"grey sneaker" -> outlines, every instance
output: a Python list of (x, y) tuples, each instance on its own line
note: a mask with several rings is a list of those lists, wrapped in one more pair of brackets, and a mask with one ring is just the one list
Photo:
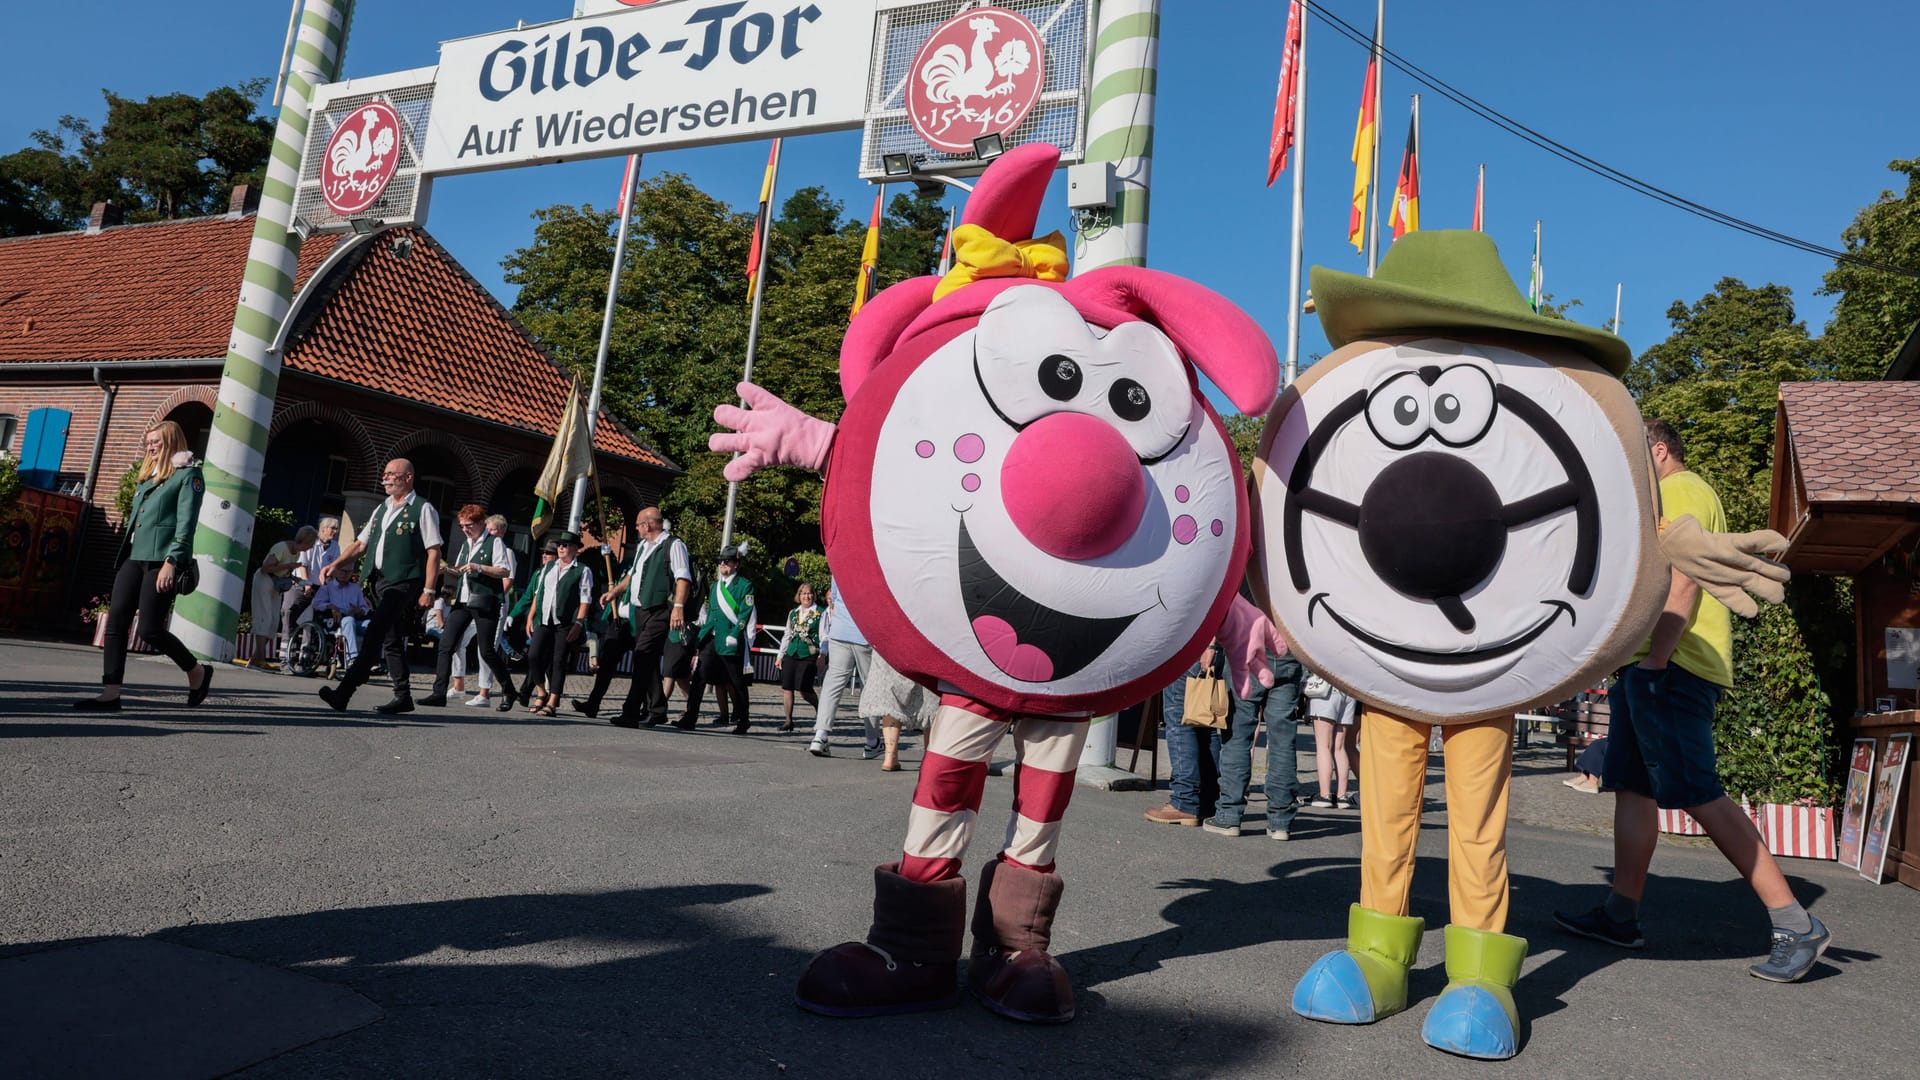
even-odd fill
[(871, 760), (883, 756), (885, 747), (881, 744), (868, 744), (863, 746), (862, 755), (862, 760)]
[(1270, 840), (1286, 842), (1290, 840), (1290, 835), (1289, 830), (1269, 828), (1265, 831), (1267, 836)]
[(1334, 808), (1335, 804), (1334, 800), (1323, 795), (1315, 795), (1307, 801), (1306, 805), (1311, 808), (1328, 809)]
[(1766, 963), (1749, 966), (1749, 973), (1757, 978), (1780, 983), (1792, 983), (1804, 977), (1831, 943), (1830, 932), (1818, 918), (1809, 916), (1812, 924), (1808, 933), (1800, 934), (1776, 928), (1772, 930), (1770, 955)]
[(1598, 906), (1587, 912), (1575, 914), (1556, 911), (1553, 916), (1561, 928), (1575, 935), (1629, 949), (1640, 949), (1645, 947), (1638, 920), (1617, 922), (1608, 916), (1603, 907)]
[(1334, 808), (1341, 810), (1353, 810), (1357, 808), (1357, 799), (1350, 796), (1337, 797), (1334, 801)]
[(809, 744), (808, 751), (811, 755), (818, 757), (831, 757), (829, 746), (824, 742), (816, 740)]
[(1216, 817), (1210, 817), (1203, 822), (1201, 826), (1204, 832), (1220, 835), (1231, 836), (1242, 836), (1242, 828), (1238, 823), (1231, 825), (1224, 824)]

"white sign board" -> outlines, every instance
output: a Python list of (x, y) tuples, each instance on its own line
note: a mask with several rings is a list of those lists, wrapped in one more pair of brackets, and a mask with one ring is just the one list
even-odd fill
[(577, 17), (617, 12), (655, 4), (676, 2), (676, 0), (575, 0), (573, 14)]
[(876, 0), (729, 0), (717, 3), (662, 3), (487, 35), (443, 43), (424, 151), (423, 172), (438, 175), (858, 127), (863, 120)]

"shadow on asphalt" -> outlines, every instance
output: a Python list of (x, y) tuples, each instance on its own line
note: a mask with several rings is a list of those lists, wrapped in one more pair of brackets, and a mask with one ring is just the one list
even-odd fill
[[(1080, 1016), (1068, 1033), (998, 1019), (969, 1000), (952, 1010), (864, 1021), (831, 1020), (802, 1012), (792, 1002), (794, 982), (811, 954), (784, 946), (724, 910), (726, 905), (774, 892), (767, 884), (717, 883), (590, 893), (525, 894), (335, 910), (174, 928), (151, 935), (169, 943), (250, 960), (348, 987), (377, 1003), (387, 1015), (372, 1025), (247, 1069), (247, 1076), (380, 1075), (566, 1075), (724, 1077), (792, 1071), (797, 1075), (950, 1076), (962, 1061), (979, 1075), (1074, 1075), (1089, 1067), (1089, 1046), (1126, 1058), (1136, 1073), (1164, 1080), (1195, 1080), (1260, 1061), (1286, 1036), (1268, 1017), (1199, 1017), (1182, 1007), (1115, 1006), (1091, 989), (1078, 993)], [(32, 944), (7, 950), (14, 955), (84, 943), (77, 940)], [(1066, 959), (1071, 970), (1088, 966), (1084, 950)], [(1203, 1039), (1204, 1055), (1184, 1048)]]
[[(1657, 857), (1645, 893), (1653, 905), (1644, 915), (1649, 947), (1629, 952), (1566, 934), (1553, 920), (1554, 910), (1585, 911), (1604, 895), (1590, 884), (1566, 884), (1528, 875), (1512, 874), (1508, 932), (1529, 939), (1531, 959), (1546, 958), (1522, 976), (1515, 995), (1525, 1024), (1563, 1009), (1565, 994), (1584, 979), (1615, 964), (1764, 959), (1766, 942), (1765, 913), (1743, 880), (1708, 881), (1660, 875)], [(1351, 856), (1290, 860), (1275, 864), (1268, 879), (1251, 883), (1217, 879), (1181, 879), (1160, 883), (1159, 889), (1190, 891), (1167, 904), (1159, 916), (1170, 925), (1152, 933), (1059, 956), (1079, 988), (1158, 969), (1171, 960), (1225, 953), (1278, 941), (1331, 940), (1336, 949), (1346, 939), (1348, 908), (1359, 896), (1359, 862)], [(1424, 918), (1430, 932), (1447, 923), (1447, 860), (1422, 856), (1417, 860), (1410, 913)], [(1419, 1011), (1445, 988), (1444, 957), (1429, 938), (1409, 979), (1410, 1010)], [(1839, 974), (1836, 965), (1879, 960), (1874, 952), (1835, 948), (1806, 976), (1809, 982)], [(1811, 908), (1827, 890), (1816, 881), (1788, 875), (1795, 894)], [(1278, 992), (1288, 995), (1302, 970), (1276, 974)], [(1328, 834), (1358, 830), (1358, 820), (1329, 827)], [(1302, 817), (1295, 822), (1294, 836), (1301, 836)]]

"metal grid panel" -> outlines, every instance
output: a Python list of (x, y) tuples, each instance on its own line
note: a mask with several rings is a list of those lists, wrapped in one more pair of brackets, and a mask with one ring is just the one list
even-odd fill
[[(860, 175), (867, 180), (884, 176), (883, 155), (905, 151), (923, 159), (922, 170), (952, 174), (978, 173), (985, 166), (970, 156), (933, 148), (913, 130), (906, 106), (906, 89), (915, 55), (937, 27), (969, 8), (988, 6), (976, 0), (937, 0), (889, 7), (879, 10), (870, 69)], [(1004, 141), (1008, 148), (1031, 142), (1048, 142), (1061, 148), (1062, 163), (1075, 164), (1084, 158), (1094, 12), (1091, 0), (1001, 0), (992, 5), (1019, 13), (1039, 29), (1046, 48), (1046, 72), (1041, 98), (1022, 123)]]
[(431, 80), (417, 84), (328, 98), (326, 87), (321, 87), (311, 117), (294, 204), (295, 217), (306, 221), (318, 232), (349, 231), (351, 219), (339, 215), (326, 204), (320, 186), (326, 148), (335, 130), (350, 119), (359, 107), (373, 100), (388, 104), (399, 117), (405, 135), (401, 147), (401, 159), (387, 187), (375, 202), (353, 217), (393, 224), (417, 224), (429, 178), (421, 176), (420, 166), (434, 86)]

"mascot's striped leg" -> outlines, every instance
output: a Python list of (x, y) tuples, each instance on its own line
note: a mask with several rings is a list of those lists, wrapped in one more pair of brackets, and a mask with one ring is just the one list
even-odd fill
[(968, 985), (988, 1009), (1013, 1019), (1037, 1023), (1063, 1023), (1074, 1018), (1075, 1006), (1071, 984), (1064, 970), (1048, 953), (1053, 919), (1063, 890), (1062, 880), (1053, 872), (1062, 818), (1072, 793), (1077, 765), (1089, 726), (1083, 721), (1022, 717), (1013, 726), (1017, 760), (1014, 808), (1003, 853), (983, 870), (973, 922), (974, 942), (968, 972)]
[(900, 874), (913, 882), (932, 883), (957, 877), (976, 822), (992, 753), (1009, 730), (1013, 716), (951, 695), (944, 699), (928, 729), (927, 742), (913, 799)]

